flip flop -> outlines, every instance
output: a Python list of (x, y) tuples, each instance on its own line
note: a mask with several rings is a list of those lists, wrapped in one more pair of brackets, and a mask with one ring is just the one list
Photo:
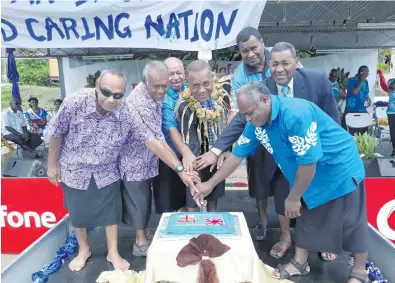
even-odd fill
[[(273, 258), (278, 259), (282, 258), (289, 249), (291, 248), (292, 244), (289, 242), (285, 240), (281, 240), (281, 239), (274, 245), (273, 246), (270, 251), (270, 254)], [(287, 248), (286, 249), (279, 253), (275, 252), (281, 247), (279, 247), (281, 242), (283, 242), (287, 244)]]
[[(319, 254), (320, 258), (324, 261), (330, 262), (335, 260), (337, 257), (338, 256), (334, 253), (324, 252), (319, 252)], [(334, 258), (332, 258), (324, 257), (323, 254), (329, 254), (327, 255), (331, 254), (335, 255)]]
[[(271, 277), (275, 279), (289, 279), (294, 276), (304, 276), (309, 274), (310, 272), (310, 267), (307, 262), (303, 265), (298, 263), (293, 259), (291, 259), (289, 263), (291, 263), (298, 271), (290, 273), (286, 271), (283, 264), (279, 264), (277, 265), (277, 269), (273, 270), (270, 274)], [(275, 275), (276, 271), (280, 271), (280, 276)], [(364, 283), (366, 282), (361, 282)]]
[(254, 237), (256, 241), (262, 241), (266, 240), (267, 236), (267, 228), (265, 227), (263, 228), (261, 224), (258, 223), (253, 229), (252, 232)]

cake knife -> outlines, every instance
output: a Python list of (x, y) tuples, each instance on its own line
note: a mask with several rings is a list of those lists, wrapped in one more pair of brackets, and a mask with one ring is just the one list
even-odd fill
[(206, 204), (202, 204), (200, 208), (200, 212), (203, 213), (203, 212), (207, 212), (207, 205)]

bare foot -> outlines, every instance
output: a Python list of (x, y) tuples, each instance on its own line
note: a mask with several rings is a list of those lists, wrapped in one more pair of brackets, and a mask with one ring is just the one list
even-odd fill
[(332, 261), (336, 259), (337, 257), (337, 255), (333, 253), (323, 252), (320, 253), (322, 259), (325, 261)]
[(280, 239), (271, 249), (270, 254), (273, 258), (278, 259), (282, 258), (285, 254), (287, 250), (291, 248), (291, 238), (289, 237), (285, 239)]
[(91, 255), (91, 253), (89, 250), (83, 251), (79, 250), (78, 254), (69, 264), (69, 266), (70, 270), (78, 272), (79, 271), (85, 267), (87, 261)]
[(114, 270), (128, 271), (130, 264), (117, 253), (109, 253), (107, 257), (107, 261), (113, 264)]

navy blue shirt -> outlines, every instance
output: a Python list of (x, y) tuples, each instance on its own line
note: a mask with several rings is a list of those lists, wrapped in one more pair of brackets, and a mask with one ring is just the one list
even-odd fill
[(363, 164), (358, 152), (354, 138), (337, 124), (334, 120), (313, 103), (306, 100), (272, 95), (272, 115), (270, 125), (255, 127), (252, 123), (248, 122), (233, 151), (234, 155), (241, 158), (254, 154), (261, 143), (273, 157), (289, 183), (291, 189), (296, 177), (296, 173), (299, 165), (316, 163), (316, 171), (313, 180), (303, 195), (304, 200), (308, 208), (311, 209), (354, 191), (359, 183), (364, 179), (365, 173)]

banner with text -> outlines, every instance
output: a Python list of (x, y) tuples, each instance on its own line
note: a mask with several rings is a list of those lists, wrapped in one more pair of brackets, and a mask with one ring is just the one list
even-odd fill
[(244, 1), (167, 1), (115, 0), (111, 1), (51, 0), (11, 0), (2, 2), (1, 28), (2, 42), (5, 47), (27, 48), (89, 48), (93, 47), (140, 48), (150, 48), (195, 51), (214, 50), (235, 45), (235, 39), (238, 32), (246, 26), (258, 27), (266, 1), (250, 1), (247, 6)]

